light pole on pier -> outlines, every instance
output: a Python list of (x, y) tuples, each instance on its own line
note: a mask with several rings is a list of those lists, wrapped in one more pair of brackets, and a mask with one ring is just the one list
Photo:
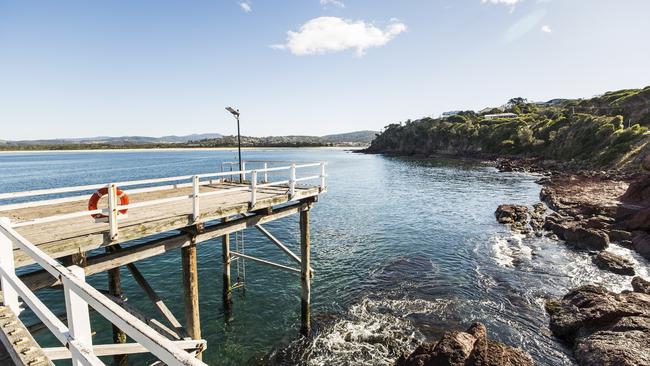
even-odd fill
[[(241, 146), (240, 125), (239, 117), (240, 115), (239, 109), (235, 109), (232, 107), (226, 107), (226, 110), (230, 112), (236, 119), (237, 123), (238, 137), (238, 150), (239, 166), (239, 170), (243, 170), (242, 163)], [(240, 183), (241, 181), (242, 183), (244, 174), (240, 174)]]

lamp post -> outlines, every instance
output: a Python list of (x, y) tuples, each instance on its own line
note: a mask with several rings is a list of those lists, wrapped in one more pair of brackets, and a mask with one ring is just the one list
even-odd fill
[[(240, 113), (238, 109), (234, 109), (233, 107), (226, 107), (226, 110), (230, 112), (236, 119), (237, 123), (238, 139), (238, 150), (239, 166), (239, 170), (243, 170), (242, 164), (241, 147), (240, 125), (239, 120)], [(244, 173), (240, 174), (240, 183), (243, 182), (243, 181)]]

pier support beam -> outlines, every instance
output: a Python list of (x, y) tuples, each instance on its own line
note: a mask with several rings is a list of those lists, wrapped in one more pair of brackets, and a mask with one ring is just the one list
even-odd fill
[(201, 335), (199, 311), (199, 299), (198, 278), (197, 259), (196, 236), (192, 236), (190, 245), (181, 249), (183, 282), (186, 326), (188, 334), (192, 339), (197, 340), (201, 339)]
[[(231, 262), (230, 245), (230, 235), (225, 233), (222, 237), (222, 258), (223, 290), (223, 295), (224, 317), (226, 322), (230, 321), (232, 317), (232, 293), (230, 269)], [(223, 223), (227, 222), (227, 218), (223, 218), (221, 221)]]
[[(120, 271), (120, 267), (119, 267), (108, 270), (108, 288), (109, 294), (118, 298), (122, 298), (121, 278)], [(125, 344), (127, 340), (127, 336), (124, 332), (114, 325), (112, 325), (113, 341), (116, 344)], [(113, 358), (115, 366), (128, 366), (128, 357), (125, 353), (120, 355), (114, 355)]]
[(300, 227), (301, 271), (301, 333), (307, 337), (311, 332), (310, 309), (311, 285), (310, 256), (310, 236), (309, 213), (309, 205), (307, 205), (302, 207), (300, 214)]

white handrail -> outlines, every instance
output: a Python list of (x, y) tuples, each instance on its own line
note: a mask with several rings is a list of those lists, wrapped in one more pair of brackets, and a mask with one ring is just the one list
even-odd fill
[[(129, 209), (146, 207), (160, 204), (192, 200), (194, 209), (190, 212), (195, 221), (200, 215), (200, 198), (274, 186), (289, 185), (289, 198), (293, 201), (297, 182), (320, 179), (320, 189), (324, 191), (325, 185), (324, 163), (305, 163), (297, 165), (292, 163), (290, 166), (270, 167), (266, 163), (262, 169), (243, 170), (170, 177), (129, 181), (114, 183), (38, 190), (0, 194), (0, 200), (10, 198), (36, 196), (66, 192), (84, 191), (95, 188), (104, 188), (108, 187), (109, 207), (90, 211), (81, 211), (38, 218), (12, 223), (13, 228), (65, 220), (95, 214), (103, 214), (108, 216), (109, 228), (109, 233), (111, 240), (117, 240), (119, 233), (119, 219), (124, 216), (119, 212)], [(192, 187), (193, 193), (122, 205), (118, 202), (115, 190), (120, 187), (148, 184), (171, 182), (189, 180), (189, 182), (133, 189), (128, 193), (144, 193), (176, 188)], [(264, 182), (260, 184), (257, 180), (254, 188), (251, 184), (206, 192), (198, 192), (198, 187), (210, 184), (209, 182), (201, 182), (201, 179), (207, 179), (225, 177), (239, 175), (243, 176), (257, 174), (264, 174)], [(12, 204), (0, 207), (0, 211), (78, 201), (86, 196), (76, 196), (74, 197), (60, 198)], [(297, 178), (296, 170), (320, 166), (321, 170), (320, 175), (313, 175)], [(268, 172), (288, 171), (289, 179), (272, 182), (268, 182)], [(257, 194), (251, 194), (248, 200), (254, 207), (257, 199)]]
[[(61, 279), (67, 289), (76, 295), (79, 301), (85, 302), (113, 324), (122, 330), (130, 337), (145, 347), (155, 356), (168, 365), (186, 366), (191, 365), (206, 365), (180, 348), (170, 340), (162, 336), (146, 324), (109, 299), (78, 276), (71, 270), (65, 267), (49, 256), (10, 227), (6, 219), (0, 219), (0, 236), (8, 240), (0, 240), (0, 244), (7, 246), (14, 244), (54, 277)], [(62, 323), (16, 276), (3, 266), (0, 270), (0, 275), (5, 284), (9, 282), (11, 286), (61, 342), (66, 346), (70, 346), (73, 358), (85, 365), (104, 365), (92, 353), (86, 344), (74, 342), (79, 342)], [(72, 318), (72, 314), (68, 314), (68, 319)]]

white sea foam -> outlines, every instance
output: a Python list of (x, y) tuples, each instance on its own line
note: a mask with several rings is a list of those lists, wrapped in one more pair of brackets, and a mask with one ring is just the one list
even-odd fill
[(438, 311), (445, 307), (449, 301), (443, 300), (434, 302), (422, 300), (408, 300), (374, 299), (366, 298), (351, 307), (347, 315), (319, 332), (305, 349), (304, 353), (301, 358), (309, 365), (330, 365), (334, 362), (338, 364), (359, 365), (392, 365), (399, 356), (406, 352), (412, 351), (423, 338), (407, 318), (412, 315), (427, 314)]
[(492, 256), (497, 264), (504, 267), (514, 267), (516, 262), (522, 260), (530, 261), (532, 258), (532, 248), (524, 244), (523, 238), (526, 236), (519, 234), (515, 234), (510, 237), (495, 236), (490, 239), (491, 241)]

